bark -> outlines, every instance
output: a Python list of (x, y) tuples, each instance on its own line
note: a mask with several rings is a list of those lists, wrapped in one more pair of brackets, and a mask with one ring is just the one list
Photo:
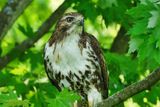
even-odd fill
[(55, 24), (58, 19), (62, 16), (65, 11), (71, 4), (72, 3), (67, 0), (65, 0), (63, 4), (53, 13), (51, 15), (39, 28), (33, 37), (28, 39), (24, 41), (19, 45), (12, 49), (9, 53), (4, 56), (0, 58), (0, 70), (2, 69), (10, 62), (21, 55), (22, 54), (29, 48), (34, 45), (34, 43), (40, 39), (45, 33), (49, 31), (49, 29), (53, 26), (51, 25)]
[(129, 36), (125, 34), (128, 32), (126, 30), (122, 25), (117, 35), (112, 44), (110, 51), (113, 52), (121, 54), (123, 54), (127, 52), (128, 48)]
[(160, 80), (160, 67), (154, 71), (148, 76), (144, 79), (135, 83), (134, 83), (118, 92), (104, 100), (105, 101), (100, 102), (97, 107), (111, 107), (115, 106), (120, 103), (133, 96), (134, 95), (139, 93), (145, 90), (149, 89)]
[(7, 4), (6, 4), (0, 13), (0, 43), (1, 41), (7, 32), (16, 20), (23, 12), (29, 5), (33, 0), (8, 0)]

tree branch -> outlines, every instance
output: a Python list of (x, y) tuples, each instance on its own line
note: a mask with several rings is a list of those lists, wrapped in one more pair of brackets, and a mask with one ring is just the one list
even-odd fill
[(22, 13), (26, 8), (33, 0), (8, 0), (7, 4), (6, 4), (0, 13), (0, 41), (2, 40), (4, 36), (16, 20)]
[(115, 52), (121, 54), (123, 54), (127, 52), (128, 48), (129, 36), (125, 34), (127, 33), (126, 29), (122, 26), (121, 26), (119, 31), (113, 42), (110, 50), (111, 52)]
[(19, 45), (12, 49), (9, 53), (4, 56), (0, 58), (0, 70), (4, 68), (7, 64), (19, 56), (23, 53), (29, 48), (38, 40), (47, 32), (48, 32), (50, 28), (51, 28), (53, 24), (55, 24), (58, 19), (59, 18), (62, 16), (65, 11), (71, 4), (71, 2), (67, 0), (65, 0), (63, 4), (53, 13), (51, 15), (39, 28), (33, 37), (28, 39), (24, 41)]
[(136, 94), (137, 94), (145, 90), (150, 88), (151, 87), (160, 80), (160, 67), (154, 71), (148, 76), (144, 79), (135, 83), (134, 83), (120, 91), (109, 97), (103, 101), (99, 103), (97, 107), (112, 107), (118, 104), (123, 101), (124, 101), (129, 98)]

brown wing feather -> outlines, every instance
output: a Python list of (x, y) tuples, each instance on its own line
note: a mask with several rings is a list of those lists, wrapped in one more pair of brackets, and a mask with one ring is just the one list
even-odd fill
[(98, 57), (98, 60), (100, 64), (101, 70), (100, 75), (102, 78), (101, 77), (102, 87), (102, 91), (103, 97), (104, 99), (108, 97), (108, 81), (109, 79), (105, 63), (105, 60), (101, 49), (97, 40), (93, 35), (86, 33), (85, 32), (85, 37), (86, 35), (89, 39), (91, 45), (94, 51)]
[[(49, 74), (49, 69), (47, 69), (47, 60), (44, 59), (44, 65), (46, 73), (49, 79), (54, 86), (60, 91), (61, 89), (59, 86), (57, 81), (51, 78), (50, 79), (48, 72)], [(44, 50), (44, 55), (45, 53), (45, 48)]]

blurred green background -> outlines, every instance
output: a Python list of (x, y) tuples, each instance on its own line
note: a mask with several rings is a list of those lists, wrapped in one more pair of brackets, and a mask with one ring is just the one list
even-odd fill
[[(107, 67), (109, 71), (109, 94), (111, 95), (116, 92), (137, 81), (145, 78), (152, 71), (160, 66), (160, 2), (155, 0), (68, 0), (64, 2), (72, 3), (67, 8), (66, 12), (79, 12), (83, 14), (85, 18), (85, 30), (89, 33), (94, 34), (100, 43), (104, 53), (106, 60)], [(25, 52), (12, 61), (0, 71), (0, 107), (63, 107), (69, 107), (75, 100), (80, 98), (75, 93), (64, 90), (62, 92), (58, 92), (56, 88), (48, 81), (43, 64), (43, 49), (44, 45), (52, 34), (54, 26), (30, 48), (25, 50)], [(0, 57), (4, 56), (8, 53), (15, 47), (22, 43), (25, 40), (33, 37), (35, 31), (37, 31), (40, 26), (65, 0), (33, 0), (33, 1), (16, 21), (10, 29), (0, 44)], [(128, 100), (117, 106), (123, 107), (160, 107), (160, 103), (159, 99), (160, 95), (160, 83), (157, 83), (155, 86), (128, 99)], [(0, 12), (5, 5), (5, 4), (12, 0), (0, 0)]]

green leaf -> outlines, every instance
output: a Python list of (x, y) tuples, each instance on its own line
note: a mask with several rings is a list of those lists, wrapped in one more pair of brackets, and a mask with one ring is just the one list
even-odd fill
[(18, 98), (15, 92), (14, 94), (13, 91), (8, 92), (10, 93), (4, 94), (0, 93), (0, 107), (2, 105), (4, 107), (15, 107), (19, 106), (17, 107), (21, 106), (25, 107), (29, 107), (29, 102), (30, 101), (26, 100), (21, 101), (23, 100), (18, 100)]
[(82, 0), (77, 4), (79, 5), (76, 5), (72, 8), (76, 9), (83, 14), (85, 18), (89, 18), (92, 22), (96, 22), (95, 21), (99, 13), (99, 11), (97, 11), (97, 9), (92, 2), (84, 0)]
[(15, 89), (17, 93), (17, 95), (21, 95), (26, 93), (30, 90), (29, 89), (23, 82), (21, 83), (17, 83), (15, 87)]
[[(137, 67), (138, 65), (137, 60), (132, 60), (130, 56), (121, 55), (113, 53), (107, 52), (105, 54), (105, 58), (107, 62), (107, 67), (109, 71), (111, 80), (109, 83), (111, 94), (112, 94), (123, 88), (124, 88), (124, 86), (129, 84), (133, 82), (134, 81), (138, 80), (138, 76), (137, 76), (139, 72), (138, 71)], [(122, 84), (119, 80), (119, 76), (122, 75), (123, 75), (124, 79), (125, 82), (123, 83)], [(131, 74), (133, 75), (130, 75)]]
[(139, 47), (143, 42), (144, 40), (141, 38), (131, 38), (131, 40), (129, 42), (129, 48), (128, 53), (130, 53), (134, 52), (139, 49)]
[(135, 19), (143, 18), (149, 16), (150, 16), (149, 12), (151, 8), (150, 7), (146, 5), (141, 4), (137, 6), (132, 8), (126, 12), (128, 14), (134, 18)]
[(155, 3), (159, 1), (155, 0), (140, 0), (141, 4), (142, 4)]
[(156, 44), (156, 48), (159, 48), (160, 50), (160, 40), (158, 40)]
[(81, 97), (74, 92), (70, 91), (67, 90), (69, 89), (65, 89), (61, 92), (60, 93), (58, 97), (64, 99), (65, 99), (66, 102), (71, 102), (72, 104), (75, 100), (79, 100), (80, 98)]
[(79, 97), (76, 93), (66, 90), (68, 89), (66, 89), (62, 90), (59, 94), (60, 95), (57, 95), (55, 99), (51, 99), (47, 100), (49, 104), (47, 105), (50, 107), (71, 107), (76, 100), (80, 100), (80, 95)]
[(155, 50), (153, 54), (155, 60), (159, 65), (160, 63), (160, 49), (156, 49), (158, 50)]
[(152, 11), (150, 12), (152, 16), (149, 18), (148, 26), (146, 27), (150, 28), (154, 28), (158, 23), (158, 19), (160, 18), (160, 13), (157, 11)]
[(55, 98), (59, 93), (58, 89), (55, 87), (49, 82), (50, 83), (41, 83), (41, 85), (39, 87), (40, 89), (45, 91), (47, 96), (53, 98)]
[(147, 32), (147, 26), (148, 20), (146, 19), (141, 20), (137, 21), (129, 31), (129, 35), (130, 34), (134, 36), (135, 35), (139, 35)]
[(7, 102), (3, 104), (3, 107), (29, 107), (29, 101), (27, 100), (22, 100), (24, 101), (18, 100), (8, 100)]
[(25, 27), (19, 24), (18, 23), (18, 28), (25, 36), (27, 33)]
[[(34, 90), (35, 88), (35, 93), (30, 96), (30, 98), (29, 98), (31, 103), (34, 104), (34, 107), (47, 107), (47, 102), (45, 101), (45, 97), (46, 97), (43, 91), (44, 90), (37, 89), (35, 86)], [(40, 85), (40, 84), (39, 83), (39, 85)], [(46, 86), (46, 88), (47, 88), (47, 87)]]
[(30, 23), (29, 25), (27, 22), (26, 27), (22, 26), (23, 25), (18, 24), (18, 29), (25, 35), (29, 37), (32, 37), (34, 34), (34, 32), (31, 26), (30, 27)]
[(0, 58), (2, 53), (2, 48), (0, 46)]
[(12, 92), (10, 92), (6, 94), (4, 94), (0, 93), (0, 103), (4, 103), (9, 100), (17, 99), (17, 95), (11, 91)]
[(99, 0), (98, 5), (103, 9), (110, 7), (114, 6), (112, 5), (116, 6), (119, 4), (117, 4), (117, 0)]
[(47, 100), (49, 101), (48, 107), (69, 107), (71, 106), (67, 106), (62, 102), (58, 99), (53, 99), (55, 100), (52, 99)]
[(0, 81), (0, 87), (11, 85), (15, 84), (16, 82), (15, 78), (9, 78), (14, 76), (13, 75), (7, 71), (8, 72), (0, 72), (0, 79), (1, 83)]
[(152, 45), (149, 45), (147, 42), (149, 41), (144, 41), (142, 45), (140, 47), (138, 53), (138, 58), (142, 61), (148, 57), (152, 51), (153, 47), (152, 49)]

